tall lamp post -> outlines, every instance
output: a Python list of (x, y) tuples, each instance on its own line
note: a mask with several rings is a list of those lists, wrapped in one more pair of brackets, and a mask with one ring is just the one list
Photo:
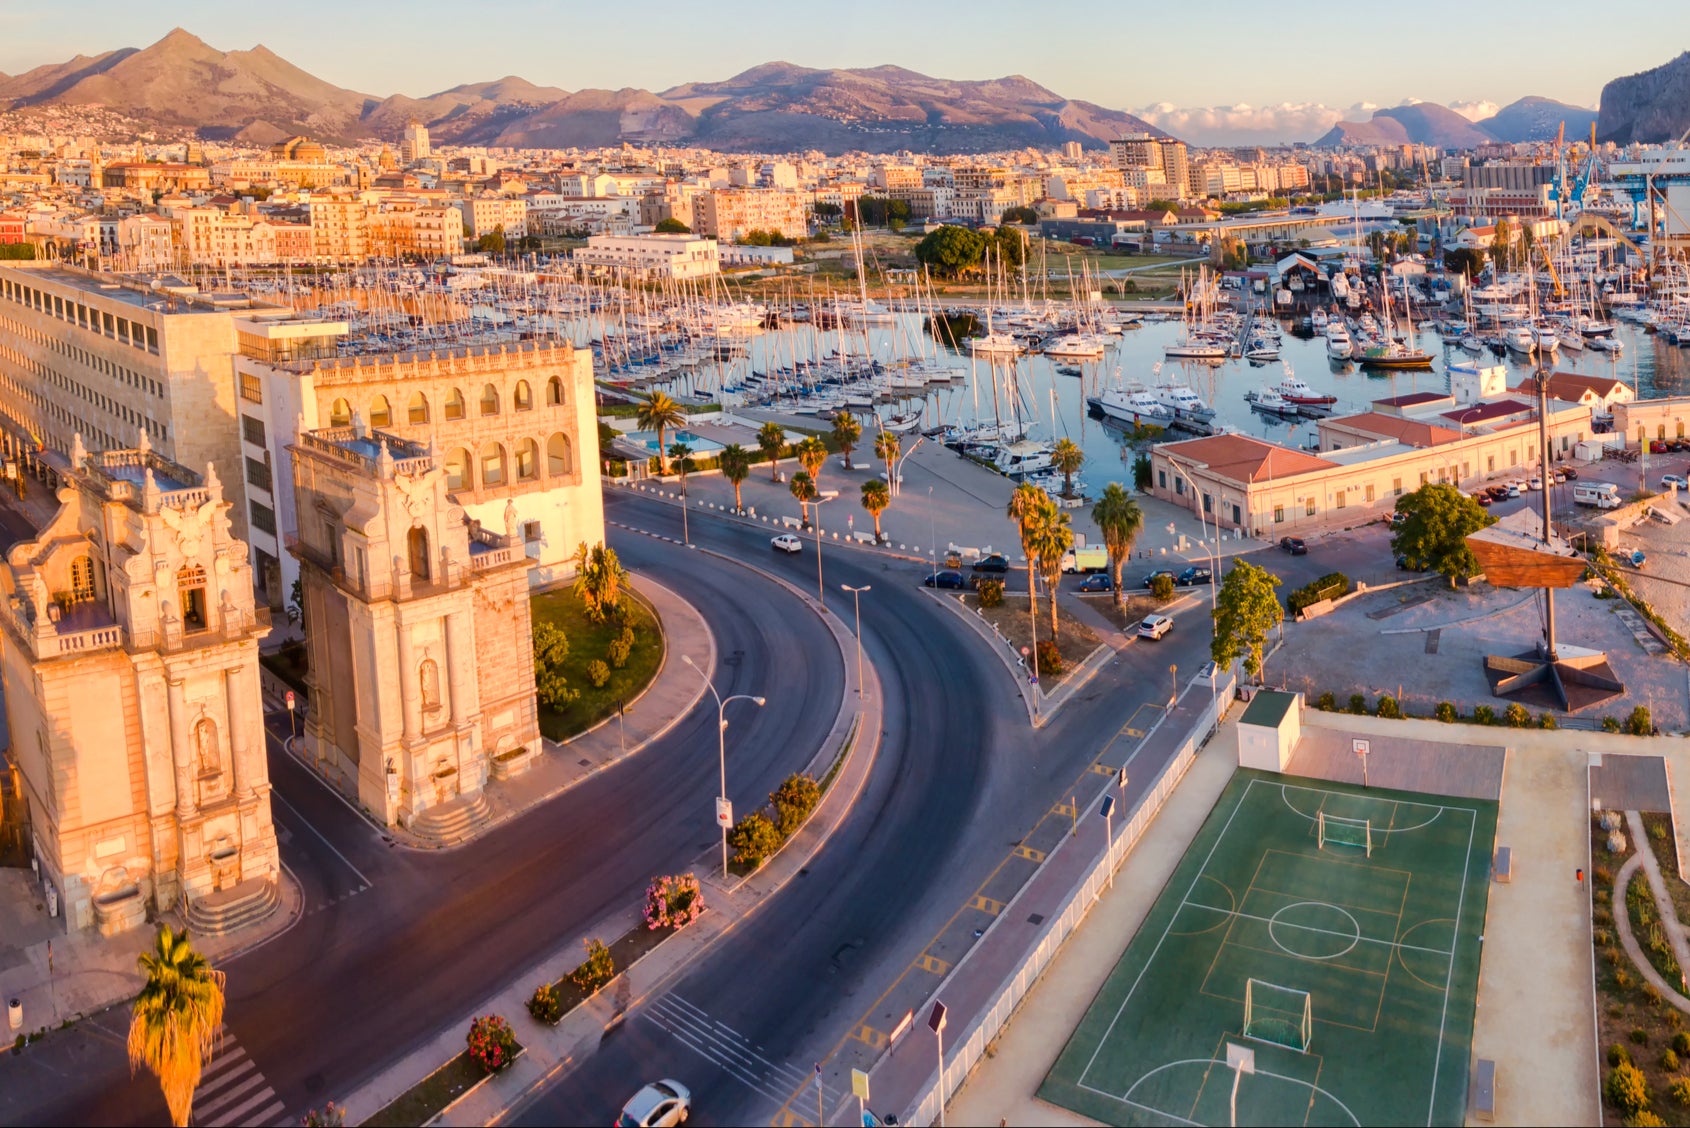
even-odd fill
[[(720, 782), (719, 805), (727, 803), (727, 791), (725, 777), (725, 731), (727, 727), (725, 716), (725, 705), (737, 700), (748, 700), (761, 707), (767, 703), (765, 697), (740, 694), (722, 698), (716, 690), (711, 679), (694, 661), (690, 655), (683, 655), (683, 661), (700, 673), (718, 706), (718, 733)], [(727, 838), (728, 826), (726, 822), (721, 823), (722, 876), (727, 877), (728, 854), (727, 849)]]
[(855, 609), (856, 633), (856, 646), (858, 694), (860, 700), (863, 695), (862, 647), (860, 609), (860, 594), (873, 590), (870, 585), (855, 587), (841, 583), (841, 590), (853, 594)]
[[(1219, 513), (1215, 512), (1214, 538), (1209, 556), (1210, 562), (1210, 574), (1208, 584), (1211, 597), (1211, 612), (1212, 622), (1216, 613), (1218, 601), (1219, 567), (1218, 555), (1219, 541)], [(1203, 516), (1201, 496), (1195, 483), (1175, 459), (1169, 458), (1169, 464), (1190, 486), (1192, 493), (1194, 510), (1199, 517), (1200, 529), (1204, 539), (1208, 540), (1208, 526)]]
[(837, 494), (835, 497), (825, 498), (818, 497), (810, 503), (815, 512), (815, 532), (817, 553), (818, 575), (818, 603), (825, 609), (825, 587), (822, 568), (822, 530), (819, 516), (820, 506), (829, 501), (837, 499)]

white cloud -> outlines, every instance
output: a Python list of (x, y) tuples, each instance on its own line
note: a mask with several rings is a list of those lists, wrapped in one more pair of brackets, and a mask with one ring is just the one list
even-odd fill
[(1471, 121), (1477, 122), (1495, 115), (1501, 107), (1497, 103), (1487, 100), (1459, 101), (1449, 103), (1447, 107)]
[(1129, 111), (1145, 120), (1189, 142), (1199, 145), (1256, 145), (1315, 139), (1340, 120), (1369, 120), (1377, 106), (1372, 103), (1359, 103), (1347, 108), (1330, 107), (1320, 103), (1283, 102), (1275, 105), (1256, 106), (1246, 103), (1209, 107), (1180, 107), (1165, 102)]

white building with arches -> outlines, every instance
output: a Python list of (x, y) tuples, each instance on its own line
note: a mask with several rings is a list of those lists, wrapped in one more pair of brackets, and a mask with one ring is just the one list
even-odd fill
[(284, 317), (238, 320), (237, 395), (241, 417), (245, 494), (256, 577), (271, 608), (283, 607), (299, 573), (285, 546), (297, 533), (289, 448), (306, 431), (362, 425), (423, 445), (438, 459), (447, 489), (473, 526), (503, 530), (509, 506), (514, 506), (522, 550), (534, 563), (529, 582), (541, 587), (572, 575), (577, 546), (604, 540), (591, 352), (553, 341), (465, 345), (416, 352), (339, 356), (336, 345), (347, 333), (346, 323), (307, 321)]

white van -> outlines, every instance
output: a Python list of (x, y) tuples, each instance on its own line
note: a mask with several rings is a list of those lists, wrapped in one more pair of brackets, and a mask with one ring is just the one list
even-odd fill
[(1573, 498), (1575, 504), (1595, 507), (1601, 509), (1609, 509), (1619, 507), (1622, 503), (1618, 486), (1612, 483), (1596, 482), (1579, 482), (1574, 485)]

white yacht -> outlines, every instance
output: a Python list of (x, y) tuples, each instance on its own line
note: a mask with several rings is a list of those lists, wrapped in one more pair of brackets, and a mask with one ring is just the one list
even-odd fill
[(1536, 340), (1531, 326), (1524, 324), (1516, 324), (1509, 327), (1504, 334), (1504, 341), (1509, 349), (1529, 355), (1535, 350)]
[(1333, 319), (1326, 328), (1327, 352), (1329, 358), (1339, 360), (1349, 359), (1353, 351), (1353, 343), (1348, 332), (1341, 319)]
[(1014, 356), (1024, 351), (1021, 341), (1009, 333), (991, 332), (983, 336), (968, 338), (967, 343), (970, 352), (982, 355)]
[(1173, 421), (1175, 413), (1142, 386), (1134, 385), (1127, 387), (1115, 386), (1104, 391), (1097, 397), (1088, 397), (1088, 404), (1112, 419), (1134, 425), (1144, 423), (1164, 425)]
[(1095, 359), (1103, 357), (1106, 347), (1106, 340), (1100, 336), (1088, 333), (1076, 333), (1062, 336), (1044, 346), (1042, 350), (1045, 355), (1057, 358)]
[(1299, 415), (1299, 407), (1291, 403), (1275, 389), (1265, 386), (1261, 388), (1249, 390), (1245, 394), (1245, 399), (1255, 409), (1265, 413), (1285, 417)]
[(994, 467), (1006, 475), (1020, 477), (1046, 470), (1052, 466), (1052, 451), (1048, 444), (1023, 440), (1005, 444), (998, 449), (993, 461)]
[(1216, 412), (1194, 390), (1184, 384), (1160, 384), (1153, 389), (1156, 400), (1173, 413), (1175, 419), (1187, 419), (1206, 423), (1214, 418)]

